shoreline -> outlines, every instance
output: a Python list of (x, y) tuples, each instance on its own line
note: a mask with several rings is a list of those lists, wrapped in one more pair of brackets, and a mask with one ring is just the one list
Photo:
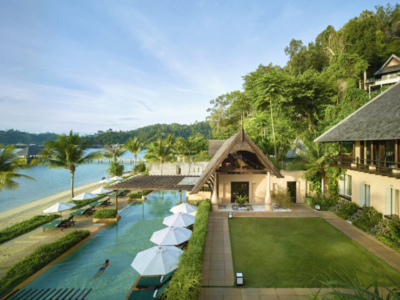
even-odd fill
[[(69, 189), (37, 200), (35, 200), (30, 202), (14, 208), (5, 211), (0, 213), (0, 230), (1, 230), (28, 219), (36, 215), (43, 215), (43, 210), (54, 204), (58, 202), (66, 202), (71, 201), (71, 190)], [(74, 188), (74, 194), (78, 195), (85, 192), (90, 192), (95, 189), (102, 186), (102, 184), (97, 182), (92, 183), (77, 187)]]

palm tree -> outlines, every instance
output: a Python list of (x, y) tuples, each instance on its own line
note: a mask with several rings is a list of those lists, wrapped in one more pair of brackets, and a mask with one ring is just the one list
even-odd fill
[(157, 162), (161, 163), (162, 168), (161, 169), (161, 174), (162, 176), (163, 167), (163, 163), (168, 161), (171, 160), (172, 156), (172, 152), (171, 148), (167, 147), (166, 146), (164, 141), (160, 139), (158, 140), (153, 142), (149, 144), (148, 149), (146, 153), (145, 158), (148, 162)]
[(173, 146), (174, 150), (174, 153), (179, 157), (181, 157), (184, 153), (186, 149), (186, 145), (185, 140), (183, 137), (177, 137)]
[(103, 149), (103, 156), (106, 158), (111, 159), (115, 162), (117, 162), (117, 159), (123, 155), (123, 154), (127, 151), (123, 149), (122, 145), (118, 145), (114, 147), (110, 145), (106, 145)]
[(132, 138), (134, 139), (130, 138), (129, 139), (123, 146), (127, 151), (129, 151), (134, 154), (135, 162), (135, 166), (137, 163), (137, 155), (140, 153), (143, 146), (143, 143), (140, 142), (137, 138), (137, 137)]
[(298, 153), (301, 161), (300, 163), (289, 164), (289, 169), (300, 169), (307, 170), (300, 176), (308, 181), (315, 181), (315, 179), (321, 179), (321, 195), (324, 196), (324, 182), (326, 178), (327, 169), (334, 160), (332, 156), (327, 152), (322, 143), (315, 143), (312, 141), (305, 141), (304, 144), (306, 146), (305, 149)]
[(189, 162), (190, 160), (190, 156), (191, 154), (195, 154), (197, 152), (196, 149), (197, 151), (197, 146), (195, 142), (192, 138), (188, 138), (186, 141), (185, 145), (186, 151), (189, 157)]
[(48, 165), (50, 169), (57, 168), (70, 170), (71, 175), (71, 194), (74, 198), (74, 176), (77, 166), (90, 162), (90, 160), (101, 158), (104, 155), (99, 151), (88, 153), (88, 143), (79, 136), (79, 134), (74, 134), (72, 129), (69, 134), (56, 135), (58, 140), (49, 141), (45, 142), (46, 148), (38, 153), (38, 157), (32, 161), (33, 164), (44, 165)]
[(0, 191), (6, 190), (11, 190), (16, 191), (20, 185), (14, 180), (20, 178), (26, 178), (30, 179), (35, 180), (35, 179), (29, 176), (22, 174), (16, 173), (20, 170), (28, 169), (32, 165), (27, 164), (25, 158), (19, 157), (15, 151), (16, 148), (11, 145), (6, 145), (2, 151), (3, 146), (4, 145), (0, 144)]

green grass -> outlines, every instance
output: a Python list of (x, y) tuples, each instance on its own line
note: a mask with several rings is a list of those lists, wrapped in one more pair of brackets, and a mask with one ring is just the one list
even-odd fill
[(25, 221), (20, 222), (4, 229), (0, 231), (0, 244), (19, 236), (23, 234), (31, 231), (42, 225), (52, 221), (61, 216), (57, 214), (49, 214), (47, 215), (38, 215), (31, 218)]
[(323, 282), (329, 280), (343, 280), (342, 276), (350, 274), (359, 276), (365, 285), (371, 283), (370, 268), (373, 267), (378, 279), (379, 284), (389, 286), (394, 284), (387, 278), (389, 277), (396, 282), (400, 282), (400, 274), (381, 260), (352, 240), (340, 231), (321, 218), (236, 218), (229, 221), (229, 226), (234, 268), (235, 272), (243, 272), (245, 283), (244, 287), (252, 287), (256, 288), (269, 287), (321, 287)]

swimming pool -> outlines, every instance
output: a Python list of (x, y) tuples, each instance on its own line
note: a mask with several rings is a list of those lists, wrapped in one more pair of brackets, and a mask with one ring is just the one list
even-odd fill
[[(168, 210), (179, 202), (179, 191), (158, 191), (150, 194), (144, 203), (132, 203), (119, 210), (121, 220), (108, 226), (76, 250), (60, 261), (26, 286), (25, 288), (80, 288), (93, 289), (86, 299), (124, 299), (139, 275), (130, 265), (138, 252), (156, 245), (149, 240), (153, 232), (165, 228), (162, 222), (165, 217), (173, 214)], [(92, 278), (106, 259), (110, 259), (110, 263), (114, 268), (108, 267), (100, 277), (91, 282)], [(186, 196), (183, 192), (182, 201), (186, 201)]]

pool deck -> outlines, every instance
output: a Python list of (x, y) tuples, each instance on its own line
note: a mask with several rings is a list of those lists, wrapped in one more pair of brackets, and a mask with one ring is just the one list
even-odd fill
[[(0, 253), (7, 253), (7, 256), (3, 256), (0, 260), (0, 279), (4, 276), (7, 270), (16, 263), (30, 254), (34, 252), (34, 250), (43, 245), (53, 242), (59, 238), (74, 230), (89, 230), (93, 234), (98, 232), (106, 226), (104, 225), (97, 225), (93, 224), (93, 216), (86, 217), (84, 216), (75, 216), (74, 219), (76, 221), (75, 225), (65, 229), (62, 231), (58, 229), (51, 229), (44, 232), (41, 226), (29, 232), (15, 238), (0, 245)], [(118, 205), (120, 208), (129, 202), (127, 197), (118, 197)], [(115, 208), (115, 197), (111, 197), (111, 205), (106, 207), (97, 207), (96, 210)], [(62, 213), (65, 219), (69, 211)]]
[[(209, 222), (203, 259), (202, 278), (202, 283), (203, 287), (199, 294), (198, 300), (212, 299), (225, 300), (250, 300), (283, 299), (289, 300), (294, 299), (305, 299), (308, 295), (318, 292), (319, 288), (238, 288), (234, 287), (234, 276), (228, 224), (228, 212), (215, 211), (210, 213), (209, 218)], [(325, 212), (315, 211), (305, 204), (294, 204), (291, 212), (233, 212), (233, 217), (280, 218), (284, 218), (321, 217), (366, 249), (399, 272), (400, 272), (400, 253), (392, 249), (334, 214), (330, 212)], [(328, 292), (330, 290), (323, 287), (321, 294)]]

